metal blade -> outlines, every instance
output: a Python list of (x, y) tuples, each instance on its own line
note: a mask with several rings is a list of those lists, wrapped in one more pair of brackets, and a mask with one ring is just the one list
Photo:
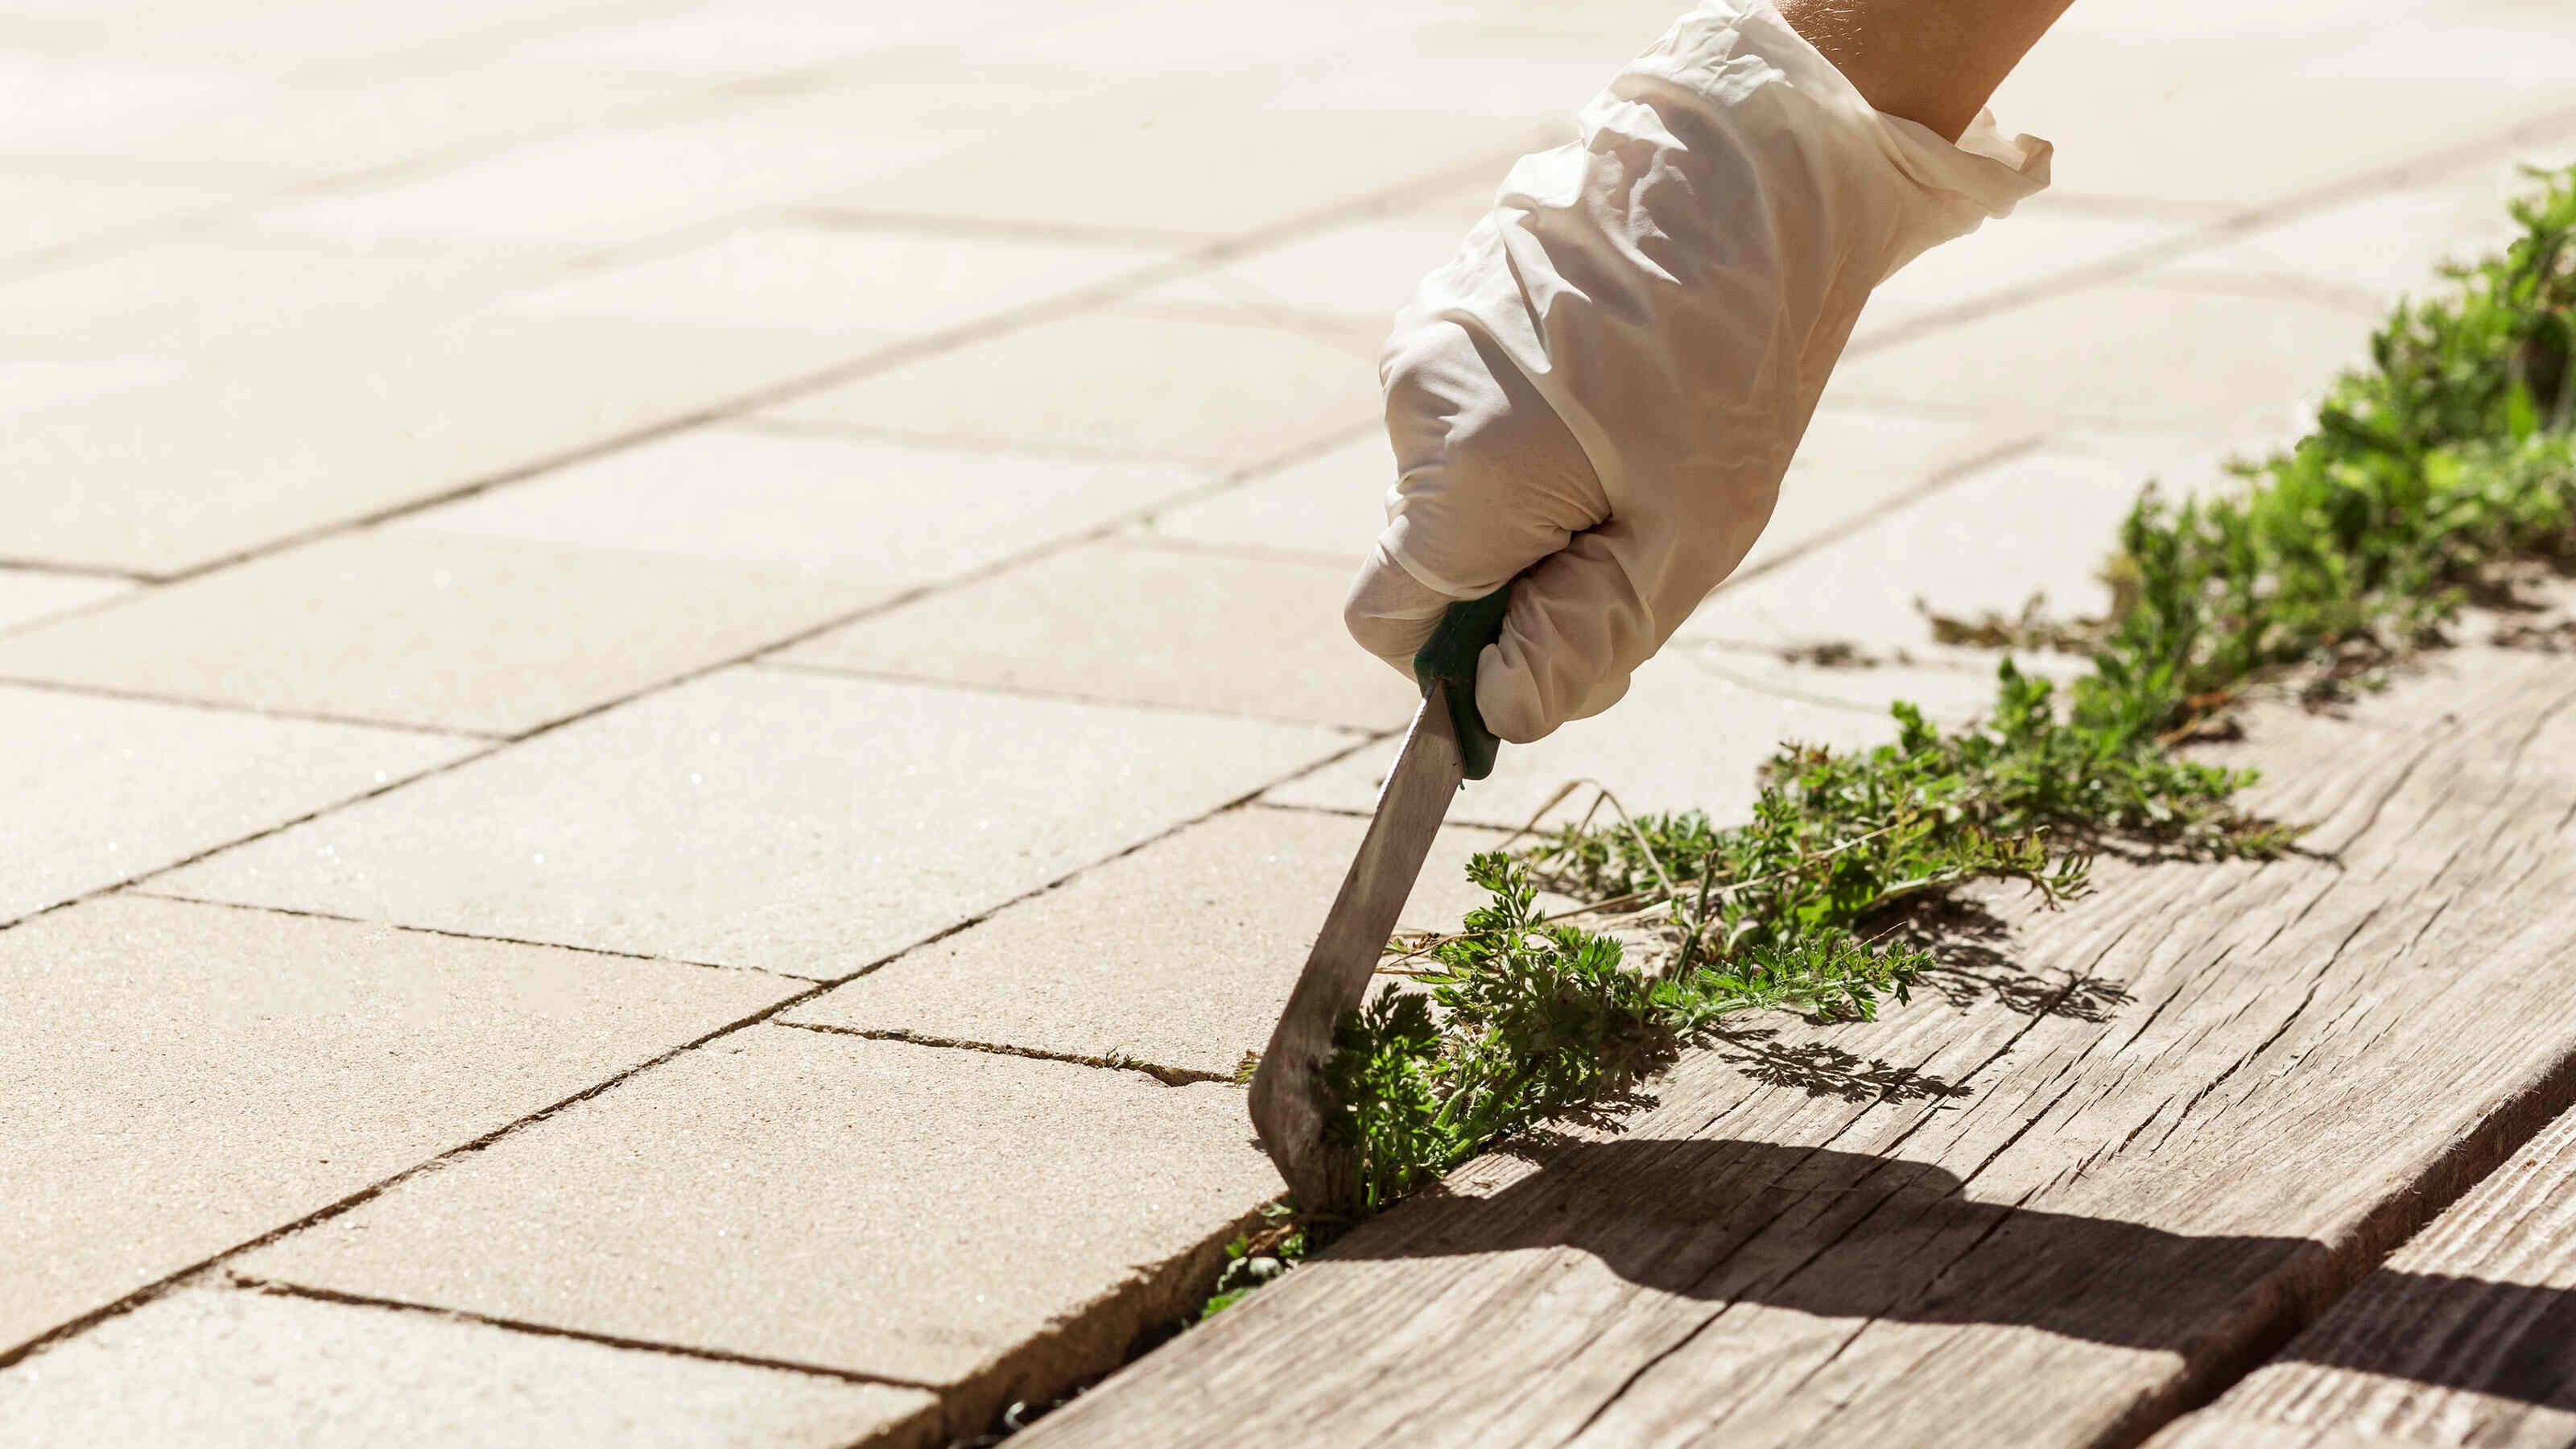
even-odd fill
[(1350, 1166), (1343, 1151), (1324, 1141), (1324, 1129), (1333, 1105), (1322, 1076), (1339, 1018), (1361, 1005), (1384, 949), (1462, 779), (1461, 757), (1443, 686), (1436, 684), (1422, 704), (1378, 798), (1375, 814), (1250, 1085), (1250, 1111), (1261, 1140), (1303, 1208), (1329, 1210), (1343, 1205)]

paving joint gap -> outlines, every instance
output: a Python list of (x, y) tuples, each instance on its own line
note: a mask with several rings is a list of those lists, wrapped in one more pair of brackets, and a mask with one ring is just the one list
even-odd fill
[(312, 541), (380, 524), (560, 468), (775, 405), (1018, 330), (1104, 308), (1124, 298), (1308, 231), (1385, 212), (1420, 191), (1481, 174), (1522, 154), (1519, 147), (1507, 154), (1498, 149), (1469, 166), (1450, 168), (1180, 254), (1154, 261), (1108, 279), (951, 328), (931, 331), (783, 381), (750, 390), (614, 436), (332, 523), (290, 533), (156, 577), (163, 582), (176, 582)]
[(595, 1332), (435, 1305), (354, 1293), (224, 1270), (221, 1277), (235, 1289), (266, 1295), (411, 1314), (422, 1314), (534, 1336), (575, 1340), (621, 1349), (791, 1372), (843, 1381), (939, 1393), (942, 1386), (927, 1381), (663, 1341)]
[(825, 979), (761, 966), (718, 962), (537, 939), (433, 927), (311, 909), (193, 895), (175, 891), (150, 889), (139, 885), (123, 887), (116, 894), (235, 910), (371, 926), (407, 933), (462, 940), (560, 950), (617, 959), (676, 965), (698, 969), (747, 972), (814, 985), (824, 984)]
[[(303, 723), (313, 723), (424, 735), (441, 739), (463, 739), (496, 745), (508, 743), (513, 737), (465, 727), (437, 726), (317, 712), (293, 711), (172, 694), (0, 673), (0, 684), (70, 695), (169, 705)], [(55, 624), (72, 615), (125, 602), (134, 596), (128, 595), (97, 601), (81, 609), (40, 617), (33, 625)], [(11, 631), (0, 631), (1, 639)]]
[(780, 1027), (871, 1040), (899, 1042), (929, 1048), (964, 1051), (1061, 1063), (1096, 1069), (1142, 1074), (1170, 1088), (1210, 1083), (1236, 1085), (1233, 1075), (1164, 1065), (1133, 1058), (1079, 1054), (1000, 1043), (927, 1035), (903, 1029), (871, 1029), (816, 1022), (778, 1021), (769, 1024)]
[(487, 1148), (511, 1134), (547, 1120), (697, 1048), (762, 1022), (825, 993), (830, 986), (819, 983), (734, 1021), (709, 1030), (593, 1084), (358, 1189), (326, 1205), (174, 1271), (14, 1345), (0, 1348), (1, 1371), (98, 1323), (130, 1311), (239, 1256), (259, 1250), (303, 1230), (333, 1220), (414, 1179)]

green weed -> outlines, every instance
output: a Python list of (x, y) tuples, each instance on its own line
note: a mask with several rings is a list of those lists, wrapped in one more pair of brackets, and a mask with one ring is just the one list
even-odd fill
[[(1788, 745), (1769, 764), (1749, 822), (1721, 827), (1697, 811), (1574, 825), (1516, 856), (1480, 855), (1468, 873), (1492, 898), (1451, 935), (1391, 945), (1391, 970), (1416, 984), (1383, 992), (1342, 1023), (1329, 1075), (1338, 1105), (1332, 1131), (1361, 1164), (1352, 1202), (1298, 1205), (1309, 1223), (1353, 1222), (1424, 1186), (1496, 1140), (1601, 1103), (1727, 1016), (1765, 1008), (1866, 1020), (1888, 996), (1901, 1001), (1930, 956), (1888, 935), (1909, 909), (1973, 880), (2020, 881), (2052, 905), (2086, 893), (2093, 852), (2112, 842), (2174, 857), (2268, 857), (2290, 846), (2296, 829), (2246, 816), (2230, 803), (2254, 776), (2176, 758), (2170, 751), (2258, 687), (2327, 697), (2442, 636), (2464, 601), (2510, 592), (2516, 569), (2576, 563), (2576, 367), (2576, 170), (2513, 209), (2524, 231), (2502, 255), (2453, 272), (2453, 296), (2402, 306), (2373, 340), (2371, 365), (2338, 380), (2308, 437), (2241, 472), (2245, 487), (2230, 496), (2176, 501), (2149, 487), (2121, 527), (2109, 617), (2063, 624), (2025, 614), (1962, 627), (2089, 655), (2090, 669), (2062, 691), (2004, 661), (1985, 721), (1946, 731), (1900, 702), (1895, 743), (1857, 754)], [(1581, 903), (1552, 919), (1538, 909), (1542, 887)]]

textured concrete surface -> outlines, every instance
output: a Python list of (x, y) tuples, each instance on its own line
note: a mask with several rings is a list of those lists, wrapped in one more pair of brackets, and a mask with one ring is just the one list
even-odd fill
[(1202, 499), (1157, 512), (1136, 527), (1137, 535), (1242, 550), (1307, 556), (1355, 570), (1385, 525), (1385, 496), (1394, 473), (1393, 454), (1381, 428), (1367, 425), (1358, 437), (1324, 451), (1260, 471)]
[(273, 718), (0, 683), (0, 798), (10, 803), (0, 815), (0, 923), (106, 888), (461, 758), (485, 745), (453, 736)]
[(1348, 747), (1352, 737), (1322, 729), (948, 690), (774, 669), (737, 668), (658, 693), (487, 758), (162, 877), (161, 886), (182, 895), (835, 978)]
[[(1263, 1047), (1367, 825), (1359, 816), (1254, 807), (1228, 812), (1108, 863), (789, 1011), (783, 1020), (923, 1039), (1015, 1046), (1082, 1058), (1133, 1060), (1159, 1067), (1230, 1077), (1246, 1052)], [(1486, 897), (1463, 876), (1466, 858), (1503, 840), (1497, 832), (1452, 827), (1435, 844), (1398, 926), (1403, 930), (1446, 930)]]
[(793, 994), (802, 984), (772, 976), (401, 931), (382, 926), (119, 895), (83, 903), (0, 932), (0, 980), (8, 983), (10, 1028), (0, 1039), (0, 1197), (13, 1205), (0, 1225), (0, 1343), (13, 1343), (310, 1212)]
[(1372, 729), (1400, 727), (1419, 705), (1419, 692), (1384, 664), (1335, 637), (1351, 571), (1347, 564), (1147, 546), (1121, 540), (1063, 552), (831, 631), (775, 655), (780, 662), (958, 684)]
[(783, 404), (767, 414), (781, 419), (854, 428), (943, 443), (1244, 464), (1263, 461), (1307, 441), (1368, 422), (1383, 413), (1369, 349), (1342, 348), (1304, 333), (1172, 317), (1094, 313), (1036, 326), (872, 375)]
[(1205, 486), (1203, 474), (1153, 463), (1009, 455), (742, 427), (698, 429), (605, 455), (412, 515), (396, 528), (749, 564), (779, 564), (909, 587), (952, 579), (1093, 529)]
[(1277, 1181), (1243, 1124), (1240, 1092), (1222, 1085), (1166, 1086), (1140, 1074), (769, 1025), (689, 1055), (241, 1261), (245, 1273), (546, 1325), (946, 1384), (989, 1370), (1044, 1327), (1225, 1231)]
[(0, 1374), (0, 1440), (21, 1444), (186, 1445), (207, 1449), (316, 1449), (361, 1444), (392, 1449), (566, 1449), (620, 1446), (837, 1449), (913, 1419), (934, 1402), (920, 1391), (673, 1354), (638, 1353), (569, 1337), (526, 1333), (447, 1315), (225, 1288), (194, 1288), (174, 1293)]
[(891, 587), (874, 579), (412, 534), (372, 532), (336, 538), (159, 590), (0, 641), (0, 676), (302, 715), (503, 735), (516, 735), (779, 641), (889, 596)]
[(17, 629), (44, 617), (111, 598), (132, 586), (126, 581), (107, 577), (54, 573), (0, 567), (0, 631)]
[[(454, 0), (440, 5), (98, 2), (0, 6), (0, 651), (51, 683), (0, 687), (0, 958), (55, 984), (33, 1050), (40, 1189), (107, 1228), (20, 1261), (0, 1356), (154, 1274), (288, 1224), (367, 1177), (432, 1166), (411, 1190), (278, 1250), (333, 1276), (620, 1327), (639, 1347), (239, 1295), (93, 1325), (0, 1378), (100, 1346), (93, 1389), (36, 1414), (152, 1443), (348, 1432), (361, 1442), (783, 1439), (919, 1404), (652, 1351), (719, 1340), (936, 1366), (938, 1434), (977, 1433), (1006, 1394), (1106, 1365), (1203, 1263), (1190, 1249), (1271, 1191), (1230, 1087), (824, 1032), (837, 1026), (1219, 1072), (1262, 1030), (1392, 746), (1345, 727), (1401, 718), (1401, 685), (1343, 641), (1334, 603), (1380, 523), (1389, 474), (1374, 370), (1387, 312), (1487, 207), (1510, 155), (1566, 135), (1568, 114), (1685, 8), (1679, 0), (1323, 0), (1246, 11), (1199, 0), (1003, 0), (909, 8), (739, 0)], [(1608, 782), (1630, 807), (1741, 811), (1778, 740), (1874, 743), (1896, 696), (1958, 720), (1989, 699), (1992, 659), (1929, 648), (1915, 612), (2084, 606), (2097, 550), (2137, 482), (2224, 487), (2217, 460), (2282, 438), (2395, 297), (2500, 236), (2516, 161), (2576, 161), (2576, 19), (2534, 0), (2083, 0), (1995, 98), (2003, 124), (2056, 142), (2052, 193), (1893, 277), (1869, 307), (1749, 562), (1612, 714), (1505, 757), (1454, 818), (1510, 828), (1573, 777)], [(475, 1154), (459, 1141), (693, 1037), (727, 982), (775, 1002), (776, 977), (542, 949), (515, 939), (854, 979), (793, 1026), (749, 1025)], [(1825, 670), (1780, 653), (1838, 639), (1919, 665)], [(227, 907), (110, 900), (27, 915), (134, 879)], [(803, 665), (762, 658), (847, 614), (855, 623)], [(293, 713), (530, 734), (505, 743)], [(1436, 870), (1415, 925), (1459, 907)]]

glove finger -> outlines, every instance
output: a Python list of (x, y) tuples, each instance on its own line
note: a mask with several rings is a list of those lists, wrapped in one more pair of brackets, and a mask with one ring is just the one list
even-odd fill
[(1627, 560), (1626, 528), (1617, 522), (1580, 535), (1516, 584), (1500, 637), (1480, 654), (1476, 695), (1486, 725), (1505, 742), (1528, 743), (1544, 737), (1561, 724), (1605, 711), (1626, 693), (1631, 673), (1663, 642), (1653, 611)]
[(1586, 455), (1551, 406), (1488, 338), (1453, 321), (1399, 328), (1386, 368), (1386, 419), (1399, 473), (1380, 547), (1418, 583), (1452, 599), (1480, 597), (1608, 516), (1609, 504)]
[(1344, 602), (1344, 623), (1355, 641), (1412, 681), (1414, 656), (1427, 641), (1452, 598), (1419, 582), (1379, 544), (1361, 568)]

